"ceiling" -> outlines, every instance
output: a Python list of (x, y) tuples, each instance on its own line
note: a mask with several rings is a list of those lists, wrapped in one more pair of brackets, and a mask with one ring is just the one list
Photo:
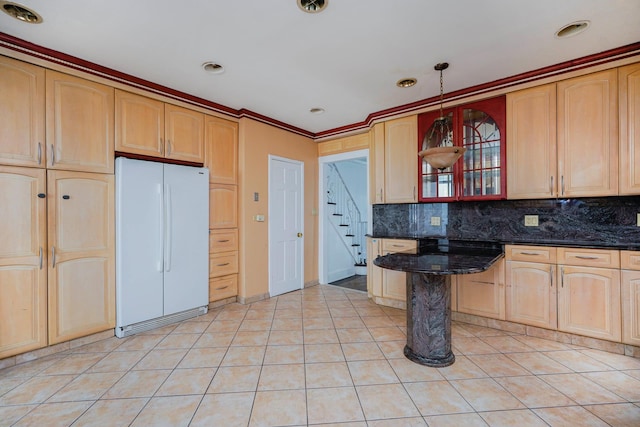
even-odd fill
[[(43, 16), (44, 22), (36, 25), (26, 24), (0, 12), (0, 31), (11, 36), (238, 110), (245, 109), (315, 134), (365, 121), (370, 114), (435, 96), (439, 94), (439, 74), (433, 68), (436, 63), (447, 61), (451, 65), (444, 73), (445, 92), (462, 89), (640, 41), (640, 0), (439, 0), (329, 0), (325, 10), (316, 14), (302, 12), (294, 0), (134, 0), (87, 1), (75, 0), (16, 0)], [(555, 38), (554, 33), (563, 26), (578, 20), (589, 20), (591, 24), (585, 32), (563, 39)], [(207, 74), (200, 66), (209, 60), (225, 66), (222, 74)], [(417, 78), (417, 85), (400, 89), (395, 83), (406, 77)], [(308, 111), (314, 107), (324, 108), (324, 114), (313, 114)]]

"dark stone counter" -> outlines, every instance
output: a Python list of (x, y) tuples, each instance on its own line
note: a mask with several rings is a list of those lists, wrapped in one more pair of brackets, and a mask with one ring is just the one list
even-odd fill
[(503, 246), (495, 243), (462, 242), (430, 239), (424, 239), (419, 241), (418, 254), (396, 253), (378, 257), (373, 262), (379, 267), (407, 272), (407, 344), (403, 352), (407, 358), (417, 363), (433, 367), (444, 367), (454, 363), (455, 357), (451, 349), (451, 285), (450, 278), (452, 274), (464, 274), (484, 271), (504, 256)]

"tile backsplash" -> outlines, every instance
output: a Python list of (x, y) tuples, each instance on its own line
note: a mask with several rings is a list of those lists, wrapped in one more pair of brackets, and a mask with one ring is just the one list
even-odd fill
[[(640, 211), (640, 196), (614, 197), (569, 199), (514, 200), (444, 203), (392, 204), (374, 205), (372, 215), (372, 235), (379, 237), (427, 237), (469, 240), (496, 241), (507, 243), (527, 243), (551, 245), (561, 245), (566, 244), (586, 246), (640, 249), (640, 229), (637, 225), (637, 216)], [(538, 226), (525, 226), (525, 215), (537, 216)]]

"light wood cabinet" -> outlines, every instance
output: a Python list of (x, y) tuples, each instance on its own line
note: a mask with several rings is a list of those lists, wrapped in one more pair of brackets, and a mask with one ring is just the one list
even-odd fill
[(143, 96), (116, 89), (115, 96), (115, 127), (116, 131), (115, 150), (121, 152), (150, 156), (196, 163), (204, 163), (204, 114), (189, 109), (166, 103)]
[(209, 229), (230, 228), (237, 228), (237, 186), (233, 185), (216, 184), (210, 183), (209, 188), (209, 200), (210, 206)]
[(157, 100), (115, 89), (115, 151), (159, 157), (163, 157), (165, 149), (164, 144), (164, 103)]
[(210, 253), (209, 262), (210, 287), (209, 298), (211, 302), (231, 297), (237, 295), (237, 281), (239, 266), (238, 237), (238, 229), (216, 229), (210, 231), (210, 240), (209, 249)]
[(211, 183), (228, 184), (237, 184), (238, 154), (238, 124), (234, 122), (229, 121), (210, 116), (205, 116), (205, 159), (204, 166), (209, 168), (209, 178)]
[(0, 166), (0, 206), (4, 206), (0, 226), (0, 359), (46, 346), (47, 342), (47, 310), (46, 201), (45, 197), (46, 189), (45, 171), (41, 169)]
[(507, 137), (507, 197), (511, 199), (529, 199), (555, 197), (556, 193), (557, 173), (556, 142), (556, 84), (548, 84), (510, 93), (506, 95)]
[(113, 328), (115, 324), (115, 283), (114, 177), (110, 175), (63, 171), (48, 171), (47, 181), (48, 191), (48, 239), (50, 255), (48, 266), (48, 319), (49, 345)]
[(224, 299), (236, 296), (238, 292), (237, 274), (227, 275), (229, 276), (214, 277), (209, 279), (209, 288), (210, 302), (218, 301)]
[(370, 132), (339, 138), (329, 141), (318, 143), (318, 157), (363, 149), (368, 149), (370, 144)]
[(384, 133), (385, 127), (384, 123), (376, 123), (370, 131), (369, 167), (369, 199), (371, 204), (378, 204), (385, 203), (385, 154)]
[(622, 299), (623, 321), (622, 330), (623, 328), (623, 342), (631, 345), (640, 346), (640, 251), (621, 251), (621, 266), (622, 270), (621, 285)]
[(557, 329), (557, 300), (556, 261), (556, 249), (532, 246), (517, 246), (507, 245), (505, 249), (506, 259), (506, 320), (548, 329)]
[(46, 70), (46, 116), (47, 168), (51, 169), (109, 173), (114, 174), (114, 88), (51, 70)]
[(558, 107), (557, 114), (557, 122), (558, 166), (560, 178), (559, 196), (565, 197), (608, 196), (618, 194), (618, 103), (617, 70), (613, 69), (562, 81), (557, 84)]
[[(618, 251), (558, 248), (558, 330), (613, 341), (621, 341), (621, 301), (620, 284), (619, 255)], [(601, 265), (601, 267), (589, 267), (583, 265)]]
[(417, 167), (418, 163), (417, 134), (417, 117), (415, 115), (385, 122), (384, 137), (384, 187), (385, 203), (414, 203), (418, 202), (417, 187)]
[(367, 289), (371, 296), (377, 304), (398, 307), (404, 306), (406, 299), (406, 272), (385, 269), (378, 267), (373, 264), (373, 260), (379, 256), (398, 252), (413, 253), (417, 253), (417, 241), (406, 239), (379, 239), (369, 238), (367, 244), (368, 244), (367, 251), (369, 259), (367, 269)]
[(456, 275), (457, 293), (457, 309), (459, 312), (471, 314), (503, 320), (505, 319), (505, 287), (504, 283), (505, 273), (505, 261), (504, 258), (498, 261), (486, 271), (480, 273)]
[(169, 104), (165, 104), (165, 157), (172, 159), (199, 163), (203, 163), (204, 159), (204, 114), (185, 108)]
[(46, 162), (45, 151), (45, 73), (43, 68), (15, 60), (0, 56), (0, 164), (21, 166), (44, 167)]
[(640, 63), (629, 65), (618, 69), (619, 92), (619, 112), (620, 134), (620, 182), (619, 194), (624, 195), (640, 194)]
[(382, 273), (383, 269), (375, 265), (373, 262), (377, 257), (381, 255), (381, 243), (382, 239), (367, 237), (367, 254), (368, 258), (367, 263), (367, 291), (370, 298), (382, 295)]
[(613, 69), (507, 94), (507, 142), (508, 198), (515, 199), (566, 197), (590, 197), (618, 195), (618, 86), (617, 70)]

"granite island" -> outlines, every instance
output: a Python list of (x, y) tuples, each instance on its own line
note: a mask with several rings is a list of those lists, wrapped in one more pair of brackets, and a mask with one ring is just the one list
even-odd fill
[(444, 367), (454, 363), (455, 357), (451, 349), (451, 275), (477, 273), (487, 269), (504, 256), (504, 246), (494, 242), (457, 241), (438, 239), (419, 239), (418, 254), (394, 253), (377, 257), (373, 263), (382, 268), (407, 272), (407, 343), (403, 352), (407, 358), (419, 364), (434, 367)]

